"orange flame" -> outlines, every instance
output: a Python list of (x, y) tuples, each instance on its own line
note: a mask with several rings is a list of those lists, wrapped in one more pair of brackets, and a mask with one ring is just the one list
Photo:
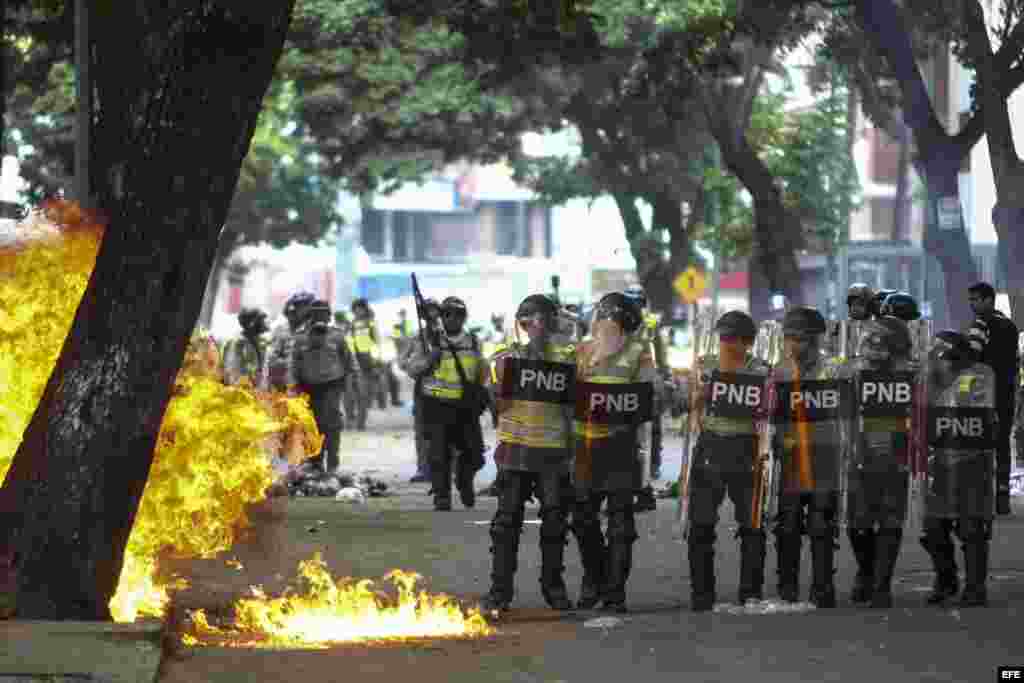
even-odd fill
[[(246, 506), (263, 499), (272, 481), (272, 469), (263, 447), (269, 437), (284, 431), (297, 451), (308, 453), (318, 451), (321, 438), (306, 400), (278, 395), (260, 395), (242, 388), (221, 385), (217, 350), (204, 335), (197, 335), (190, 347), (162, 424), (151, 470), (127, 546), (119, 587), (109, 606), (116, 621), (133, 621), (138, 615), (159, 616), (168, 602), (168, 590), (183, 585), (181, 581), (157, 581), (157, 558), (162, 554), (208, 557), (230, 547), (237, 532), (247, 526)], [(64, 200), (51, 201), (0, 236), (0, 413), (0, 478), (5, 476), (51, 374), (95, 264), (104, 230), (100, 216)]]
[(236, 620), (229, 628), (221, 629), (209, 623), (203, 610), (192, 612), (190, 631), (184, 634), (183, 643), (190, 646), (213, 645), (234, 647), (323, 649), (334, 643), (408, 639), (430, 637), (480, 637), (493, 634), (493, 630), (475, 608), (466, 612), (450, 597), (415, 591), (419, 575), (395, 570), (384, 577), (397, 588), (397, 600), (392, 606), (384, 595), (372, 590), (373, 582), (368, 580), (333, 579), (318, 552), (312, 558), (299, 563), (299, 574), (306, 584), (304, 593), (288, 592), (280, 598), (268, 598), (260, 587), (251, 587), (252, 597), (239, 600), (235, 605)]

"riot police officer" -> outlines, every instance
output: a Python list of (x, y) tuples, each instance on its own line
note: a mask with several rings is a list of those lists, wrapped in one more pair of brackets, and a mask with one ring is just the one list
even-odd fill
[(846, 301), (850, 320), (860, 321), (869, 320), (872, 316), (872, 304), (875, 294), (869, 285), (862, 283), (855, 283), (849, 286)]
[(287, 324), (278, 326), (273, 330), (270, 344), (269, 371), (269, 383), (272, 389), (283, 390), (297, 383), (291, 372), (291, 358), (294, 335), (298, 332), (304, 322), (309, 306), (317, 299), (311, 292), (299, 291), (290, 296), (286, 302), (283, 311)]
[(769, 367), (750, 353), (758, 330), (750, 316), (740, 311), (730, 311), (720, 317), (714, 329), (719, 335), (717, 357), (705, 358), (700, 366), (700, 374), (694, 387), (690, 438), (696, 441), (690, 460), (688, 554), (692, 587), (691, 608), (695, 611), (710, 611), (715, 601), (714, 557), (718, 511), (727, 491), (733, 504), (741, 552), (739, 601), (741, 605), (749, 599), (762, 599), (766, 537), (763, 529), (754, 527), (752, 506), (753, 496), (753, 466), (758, 455), (757, 425)]
[[(922, 544), (931, 557), (936, 575), (933, 590), (926, 600), (931, 604), (940, 604), (955, 596), (959, 590), (955, 552), (951, 534), (955, 532), (961, 542), (965, 568), (965, 585), (959, 603), (963, 607), (986, 606), (989, 545), (995, 509), (994, 477), (995, 473), (995, 442), (998, 418), (995, 408), (996, 377), (989, 366), (975, 362), (967, 336), (951, 330), (937, 333), (930, 354), (928, 389), (928, 489), (926, 493)], [(970, 425), (971, 428), (950, 428), (957, 425)]]
[[(584, 572), (579, 604), (583, 608), (590, 608), (601, 602), (604, 609), (626, 612), (626, 587), (632, 564), (632, 547), (637, 538), (635, 518), (635, 495), (645, 486), (649, 429), (645, 423), (605, 424), (578, 417), (574, 422), (575, 481), (577, 498), (573, 512), (573, 531), (579, 543)], [(653, 393), (658, 378), (650, 346), (634, 335), (642, 323), (641, 311), (635, 300), (618, 291), (601, 298), (594, 310), (591, 340), (583, 342), (577, 347), (577, 384), (637, 384)], [(607, 539), (602, 532), (599, 511), (607, 500)]]
[[(422, 423), (426, 430), (435, 510), (451, 511), (452, 476), (454, 467), (461, 501), (468, 509), (475, 505), (473, 478), (483, 463), (483, 446), (480, 431), (478, 407), (466, 402), (467, 383), (484, 385), (490, 372), (488, 363), (481, 353), (479, 343), (474, 336), (464, 331), (468, 308), (459, 297), (449, 296), (440, 305), (443, 333), (429, 349), (415, 346), (405, 363), (405, 370), (415, 378), (421, 378), (421, 394), (417, 408), (423, 410)], [(458, 450), (458, 461), (454, 459), (453, 448)]]
[(269, 331), (266, 312), (252, 308), (243, 308), (236, 317), (242, 330), (241, 335), (228, 341), (223, 352), (224, 382), (228, 385), (236, 385), (245, 377), (255, 388), (266, 389), (267, 381), (267, 367), (266, 358), (268, 343), (263, 335)]
[(906, 323), (892, 316), (885, 316), (865, 323), (861, 342), (861, 355), (853, 364), (856, 412), (847, 471), (846, 505), (848, 536), (857, 564), (857, 572), (850, 600), (857, 604), (870, 603), (872, 607), (888, 608), (892, 606), (891, 581), (902, 538), (902, 529), (907, 516), (911, 433), (910, 426), (918, 382), (919, 368), (910, 359), (912, 340)]
[[(563, 578), (568, 509), (573, 496), (570, 478), (573, 397), (569, 380), (575, 373), (575, 353), (572, 346), (555, 344), (551, 339), (558, 329), (558, 310), (554, 302), (545, 295), (535, 294), (523, 299), (516, 312), (516, 335), (521, 331), (526, 338), (495, 354), (493, 361), (494, 391), (498, 408), (497, 445), (494, 456), (498, 470), (498, 508), (491, 524), (492, 552), (492, 587), (482, 603), (485, 611), (506, 610), (512, 600), (520, 534), (522, 530), (525, 503), (533, 494), (540, 502), (541, 589), (544, 599), (554, 610), (572, 609)], [(527, 382), (521, 366), (526, 360), (550, 378), (561, 376), (562, 393), (550, 389), (551, 381), (543, 385)]]
[(351, 303), (352, 321), (352, 340), (356, 361), (363, 379), (361, 386), (362, 391), (358, 395), (358, 403), (353, 407), (358, 411), (355, 422), (355, 428), (360, 431), (365, 430), (369, 407), (376, 397), (384, 405), (384, 393), (380, 344), (379, 335), (374, 314), (367, 300), (363, 298), (357, 298)]
[(834, 544), (837, 533), (837, 510), (841, 454), (843, 409), (849, 402), (840, 364), (821, 355), (821, 346), (826, 327), (824, 319), (818, 310), (799, 305), (786, 312), (783, 322), (784, 359), (771, 373), (776, 400), (773, 418), (776, 425), (773, 445), (774, 453), (781, 454), (782, 478), (776, 525), (780, 598), (790, 602), (798, 601), (801, 537), (805, 529), (811, 541), (812, 573), (811, 601), (819, 608), (833, 608), (836, 603), (834, 583)]
[(330, 324), (332, 316), (329, 304), (322, 300), (317, 300), (308, 308), (308, 322), (295, 336), (291, 361), (291, 375), (297, 379), (297, 390), (310, 396), (310, 405), (319, 430), (325, 437), (322, 453), (325, 471), (334, 473), (339, 465), (340, 434), (343, 425), (340, 410), (341, 400), (347, 378), (354, 375), (354, 364), (343, 334), (338, 328)]

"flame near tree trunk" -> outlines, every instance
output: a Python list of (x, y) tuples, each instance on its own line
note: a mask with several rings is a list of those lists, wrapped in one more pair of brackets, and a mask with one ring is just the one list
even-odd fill
[(252, 587), (252, 597), (238, 601), (235, 606), (236, 620), (230, 629), (212, 627), (201, 609), (192, 614), (191, 632), (184, 635), (183, 640), (186, 645), (223, 645), (239, 647), (289, 648), (300, 647), (324, 648), (332, 643), (433, 637), (486, 636), (493, 632), (478, 610), (471, 610), (467, 616), (455, 601), (446, 596), (417, 592), (415, 586), (420, 577), (416, 574), (396, 570), (384, 577), (398, 589), (395, 604), (373, 590), (373, 582), (332, 578), (318, 552), (313, 558), (299, 563), (299, 575), (306, 585), (303, 592), (286, 594), (279, 598), (268, 598), (259, 587)]
[[(141, 616), (161, 617), (169, 601), (168, 590), (186, 585), (184, 581), (158, 581), (159, 556), (209, 558), (231, 547), (238, 532), (248, 526), (246, 506), (264, 500), (274, 476), (266, 448), (285, 447), (292, 464), (319, 450), (322, 440), (306, 398), (256, 390), (247, 385), (228, 387), (221, 382), (219, 355), (213, 339), (200, 333), (193, 336), (162, 422), (152, 466), (126, 548), (120, 582), (109, 606), (115, 621), (130, 622)], [(0, 232), (0, 477), (5, 477), (58, 358), (95, 263), (104, 228), (95, 217), (69, 202), (51, 201), (14, 228)], [(236, 604), (237, 627), (225, 632), (210, 626), (201, 610), (193, 616), (193, 633), (186, 636), (186, 644), (228, 639), (223, 644), (318, 647), (331, 642), (391, 638), (486, 635), (491, 631), (477, 611), (466, 615), (451, 598), (414, 592), (418, 576), (396, 570), (387, 577), (398, 588), (398, 601), (393, 607), (371, 590), (371, 581), (333, 580), (318, 555), (299, 565), (308, 592), (271, 599), (255, 588), (253, 596)]]

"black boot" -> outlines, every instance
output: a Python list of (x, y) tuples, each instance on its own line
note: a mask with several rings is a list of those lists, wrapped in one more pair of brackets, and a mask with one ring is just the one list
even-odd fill
[(691, 609), (696, 612), (711, 611), (716, 601), (715, 587), (714, 560), (715, 549), (714, 545), (716, 538), (714, 527), (706, 526), (694, 526), (688, 538), (688, 557), (690, 570), (691, 588)]
[(987, 582), (989, 551), (989, 541), (984, 539), (971, 539), (963, 543), (962, 548), (964, 556), (965, 576), (965, 582), (964, 589), (959, 602), (959, 607), (982, 607), (987, 606)]
[(876, 537), (874, 549), (875, 558), (874, 571), (874, 582), (871, 600), (871, 607), (876, 608), (891, 608), (893, 604), (891, 585), (895, 566), (898, 556), (902, 539), (902, 529), (882, 529)]
[(932, 590), (926, 599), (928, 604), (936, 605), (943, 604), (946, 600), (956, 596), (959, 591), (958, 572), (955, 557), (955, 548), (950, 538), (935, 534), (930, 534), (926, 531), (925, 535), (921, 538), (921, 544), (931, 557), (935, 572), (935, 578)]
[(855, 604), (865, 604), (871, 602), (875, 581), (875, 557), (876, 539), (874, 529), (854, 529), (850, 528), (848, 534), (850, 544), (857, 563), (857, 572), (849, 599)]
[(592, 609), (601, 601), (601, 590), (605, 583), (606, 559), (607, 550), (599, 522), (596, 525), (578, 529), (577, 534), (582, 566), (584, 571), (577, 606), (581, 609)]
[(834, 556), (835, 546), (831, 533), (826, 535), (812, 537), (811, 544), (813, 579), (810, 601), (818, 608), (834, 608), (836, 604), (834, 581)]
[(608, 526), (608, 544), (605, 583), (602, 593), (602, 609), (623, 613), (627, 611), (626, 602), (626, 587), (631, 569), (633, 544), (637, 538), (632, 503), (632, 493), (627, 494), (613, 494), (608, 504), (609, 517)]
[(452, 507), (451, 497), (452, 487), (451, 459), (436, 459), (431, 464), (431, 469), (432, 491), (434, 498), (434, 504), (435, 510), (442, 511), (450, 511)]
[(565, 539), (544, 539), (541, 546), (541, 575), (540, 579), (542, 596), (551, 608), (557, 610), (573, 610), (573, 605), (569, 598), (563, 576)]
[(763, 529), (743, 529), (740, 534), (741, 542), (740, 583), (738, 595), (739, 604), (744, 604), (749, 600), (763, 600), (763, 592), (764, 572), (766, 549), (766, 535)]
[(475, 491), (473, 484), (475, 476), (475, 472), (472, 467), (466, 464), (466, 458), (461, 453), (455, 464), (455, 469), (456, 485), (462, 505), (469, 510), (475, 507)]
[(801, 535), (797, 533), (776, 533), (777, 555), (778, 589), (779, 598), (787, 602), (799, 602), (799, 572), (801, 553)]
[(521, 526), (516, 526), (517, 520), (510, 517), (504, 519), (500, 510), (491, 525), (492, 555), (491, 589), (481, 602), (482, 611), (492, 613), (507, 611), (514, 596), (514, 579), (517, 568), (517, 563)]

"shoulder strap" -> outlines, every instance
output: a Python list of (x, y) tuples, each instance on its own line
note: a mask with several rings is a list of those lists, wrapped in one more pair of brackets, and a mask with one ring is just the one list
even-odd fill
[(459, 358), (457, 350), (452, 343), (451, 340), (446, 337), (444, 339), (448, 346), (448, 350), (452, 353), (454, 360), (457, 372), (462, 383), (465, 386), (469, 384), (467, 376)]

